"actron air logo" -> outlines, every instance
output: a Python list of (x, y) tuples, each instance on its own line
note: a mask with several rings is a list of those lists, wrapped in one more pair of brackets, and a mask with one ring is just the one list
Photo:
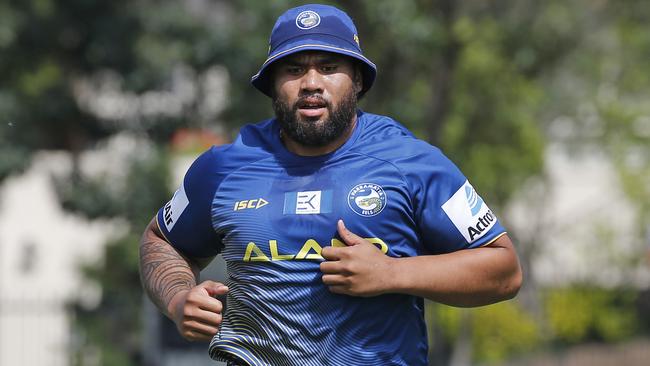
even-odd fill
[(472, 216), (476, 216), (480, 210), (483, 204), (483, 200), (477, 193), (470, 185), (465, 185), (465, 190), (466, 196), (472, 215)]
[(494, 226), (497, 221), (496, 217), (468, 181), (465, 182), (441, 207), (454, 225), (461, 233), (468, 243), (472, 243), (484, 236)]
[(233, 211), (237, 211), (247, 209), (258, 209), (265, 206), (269, 204), (269, 202), (262, 198), (257, 198), (255, 199), (243, 200), (235, 202)]

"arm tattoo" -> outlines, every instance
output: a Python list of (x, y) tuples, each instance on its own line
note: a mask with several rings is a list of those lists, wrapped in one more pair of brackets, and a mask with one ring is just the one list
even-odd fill
[(196, 275), (190, 263), (165, 241), (157, 239), (144, 239), (140, 247), (140, 273), (141, 281), (146, 291), (150, 298), (163, 313), (168, 314), (167, 306), (175, 294), (182, 290), (188, 290), (196, 285)]

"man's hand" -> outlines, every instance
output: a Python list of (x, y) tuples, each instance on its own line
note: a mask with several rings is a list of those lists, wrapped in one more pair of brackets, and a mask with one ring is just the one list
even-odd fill
[(347, 247), (323, 247), (321, 254), (326, 260), (320, 264), (320, 268), (323, 274), (322, 279), (324, 284), (328, 286), (331, 292), (355, 296), (369, 297), (379, 295), (390, 291), (391, 268), (392, 258), (384, 254), (381, 250), (371, 243), (348, 230), (341, 219), (337, 224), (337, 230)]
[(214, 335), (218, 333), (222, 320), (222, 316), (223, 304), (214, 296), (225, 295), (228, 291), (228, 287), (220, 283), (212, 281), (205, 281), (189, 290), (180, 291), (170, 300), (168, 311), (172, 319), (175, 323), (180, 334), (186, 339), (192, 341), (210, 341)]

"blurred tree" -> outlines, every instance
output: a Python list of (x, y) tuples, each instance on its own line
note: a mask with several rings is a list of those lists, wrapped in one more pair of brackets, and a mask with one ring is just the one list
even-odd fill
[[(477, 52), (474, 64), (467, 70), (471, 87), (452, 98), (452, 105), (468, 100), (468, 104), (459, 104), (459, 121), (448, 122), (448, 136), (453, 144), (456, 135), (465, 140), (479, 135), (479, 149), (474, 149), (471, 144), (458, 144), (461, 150), (455, 152), (445, 139), (440, 144), (453, 156), (461, 156), (459, 162), (464, 171), (471, 172), (489, 160), (494, 164), (499, 162), (494, 156), (509, 156), (500, 168), (490, 170), (503, 172), (515, 168), (515, 181), (534, 176), (515, 166), (534, 168), (533, 151), (540, 145), (524, 146), (539, 139), (533, 129), (538, 128), (543, 137), (582, 153), (605, 151), (619, 172), (622, 184), (637, 209), (638, 230), (635, 237), (639, 251), (621, 255), (631, 256), (617, 265), (625, 277), (624, 283), (638, 283), (639, 265), (644, 263), (642, 253), (648, 246), (650, 191), (647, 183), (650, 179), (650, 116), (646, 101), (649, 88), (647, 74), (648, 24), (650, 10), (646, 3), (635, 1), (613, 2), (570, 1), (566, 2), (522, 2), (503, 7), (507, 2), (490, 7), (497, 10), (499, 22), (496, 26), (480, 22), (481, 16), (473, 18), (467, 29), (474, 25), (478, 31), (478, 39), (502, 38), (483, 50), (478, 42), (471, 52)], [(632, 307), (615, 291), (609, 290), (603, 297), (616, 299), (611, 301), (596, 296), (584, 327), (600, 334), (601, 340), (622, 339), (630, 335), (623, 330), (639, 316), (627, 311)], [(534, 231), (551, 229), (534, 223), (542, 219), (548, 184), (542, 174), (536, 179), (539, 192), (533, 206), (537, 208), (537, 213), (530, 212), (531, 234), (525, 240), (517, 240), (527, 276), (523, 292), (540, 294), (530, 269), (540, 244)], [(535, 296), (537, 311), (546, 306), (545, 314), (538, 314), (539, 324), (558, 324), (549, 318), (571, 313), (567, 307), (558, 306), (556, 301), (542, 303), (540, 296)], [(496, 143), (483, 147), (481, 141), (489, 142), (494, 134), (509, 130), (509, 136), (528, 136), (519, 140), (524, 144), (508, 152), (509, 145)], [(480, 124), (467, 125), (500, 110), (505, 112), (491, 131), (480, 131)], [(566, 337), (546, 326), (539, 329), (547, 336), (569, 341)], [(473, 105), (487, 98), (494, 105), (476, 112), (472, 110)], [(567, 290), (567, 296), (588, 296), (573, 286)], [(507, 120), (513, 116), (524, 125), (508, 127)], [(629, 317), (622, 318), (606, 315), (610, 312), (626, 312)], [(507, 49), (502, 60), (494, 57), (504, 45)], [(532, 117), (538, 126), (528, 129), (526, 120)], [(502, 183), (503, 175), (491, 180), (488, 174), (488, 190), (491, 182)], [(499, 99), (495, 94), (514, 93), (512, 98)], [(517, 191), (505, 180), (505, 193)], [(514, 101), (512, 106), (499, 106), (500, 101)], [(480, 82), (486, 76), (494, 78), (490, 84)], [(496, 196), (502, 203), (504, 195), (497, 188)], [(456, 91), (464, 86), (461, 82), (452, 84)], [(504, 154), (490, 153), (494, 149)], [(598, 243), (599, 249), (608, 243)], [(482, 75), (482, 70), (493, 71)], [(480, 89), (487, 84), (491, 89)], [(524, 156), (513, 156), (525, 151)], [(560, 123), (567, 124), (556, 130)], [(513, 69), (503, 68), (512, 64)]]
[[(637, 237), (639, 250), (647, 249), (650, 230), (650, 142), (650, 107), (647, 102), (650, 97), (650, 67), (647, 62), (650, 46), (650, 35), (648, 35), (648, 26), (650, 19), (650, 7), (641, 2), (628, 0), (620, 2), (606, 1), (598, 11), (599, 18), (605, 18), (603, 25), (609, 34), (609, 41), (599, 43), (592, 39), (584, 45), (586, 49), (580, 59), (581, 63), (589, 62), (583, 58), (591, 56), (596, 60), (591, 66), (575, 72), (595, 84), (591, 96), (591, 112), (579, 113), (580, 109), (573, 111), (577, 127), (590, 132), (584, 135), (583, 146), (598, 146), (605, 149), (614, 162), (619, 173), (623, 187), (638, 211)], [(642, 262), (644, 258), (637, 257), (637, 265)]]
[(505, 302), (507, 303), (492, 305), (476, 309), (472, 317), (468, 312), (463, 312), (448, 306), (435, 306), (435, 321), (439, 322), (446, 331), (443, 337), (449, 342), (454, 343), (461, 334), (463, 323), (469, 324), (467, 334), (472, 340), (474, 351), (468, 355), (468, 364), (499, 362), (514, 355), (521, 355), (531, 351), (538, 347), (541, 335), (538, 324), (534, 318), (514, 302)]
[(633, 334), (636, 330), (636, 318), (634, 308), (634, 299), (636, 295), (633, 290), (619, 289), (613, 291), (595, 287), (591, 285), (576, 285), (571, 287), (547, 290), (549, 291), (545, 297), (548, 320), (553, 336), (557, 343), (564, 343), (573, 344), (586, 341), (599, 341), (612, 342), (619, 341)]
[[(161, 203), (169, 197), (168, 184), (169, 170), (168, 155), (161, 152), (154, 152), (146, 158), (137, 159), (129, 166), (125, 184), (121, 190), (115, 190), (109, 194), (106, 190), (100, 191), (95, 188), (101, 183), (93, 180), (82, 180), (82, 185), (73, 189), (65, 202), (68, 209), (93, 215), (96, 211), (87, 204), (90, 197), (100, 202), (113, 202), (114, 209), (105, 211), (102, 216), (113, 213), (123, 217), (131, 228), (126, 235), (117, 238), (106, 244), (103, 258), (97, 263), (86, 263), (83, 269), (88, 279), (95, 281), (102, 287), (102, 298), (97, 307), (89, 309), (84, 307), (83, 298), (71, 305), (76, 315), (76, 329), (80, 335), (78, 344), (73, 355), (73, 365), (84, 365), (86, 350), (94, 348), (100, 350), (101, 365), (142, 365), (142, 292), (139, 282), (138, 259), (138, 247), (141, 231), (149, 222), (153, 213), (157, 211)], [(105, 199), (110, 195), (111, 200)]]
[[(546, 85), (555, 92), (549, 95), (549, 115), (562, 116), (550, 124), (553, 139), (570, 148), (574, 155), (604, 152), (605, 164), (613, 164), (621, 184), (636, 212), (636, 223), (631, 245), (637, 250), (631, 252), (618, 249), (625, 246), (618, 237), (611, 238), (604, 236), (598, 247), (611, 244), (613, 248), (611, 266), (617, 268), (622, 277), (622, 283), (648, 287), (639, 278), (640, 269), (648, 264), (644, 259), (650, 245), (650, 133), (650, 109), (646, 101), (650, 96), (650, 67), (647, 62), (650, 43), (648, 26), (650, 19), (650, 8), (647, 3), (633, 0), (619, 1), (575, 1), (581, 8), (580, 28), (584, 34), (579, 47), (561, 64), (560, 72), (546, 79)], [(648, 302), (641, 300), (633, 324), (650, 312)], [(619, 306), (624, 297), (619, 294), (616, 301), (610, 302)], [(597, 302), (593, 305), (604, 308), (605, 301)], [(586, 324), (593, 331), (594, 327), (593, 321)], [(612, 317), (614, 323), (620, 323), (620, 318)], [(590, 320), (592, 313), (586, 313)]]
[(0, 72), (3, 76), (3, 82), (0, 88), (0, 106), (2, 113), (2, 135), (5, 148), (18, 147), (23, 150), (44, 149), (66, 149), (72, 151), (80, 151), (98, 139), (106, 136), (111, 132), (99, 123), (95, 117), (78, 107), (73, 96), (72, 82), (75, 78), (101, 68), (109, 68), (124, 72), (131, 70), (135, 61), (132, 49), (134, 40), (133, 35), (138, 33), (138, 26), (128, 1), (107, 2), (71, 1), (63, 3), (46, 0), (36, 1), (5, 1), (0, 4), (0, 51), (4, 55), (0, 60)]
[[(76, 313), (82, 342), (76, 356), (91, 348), (99, 350), (99, 360), (104, 365), (140, 365), (141, 297), (137, 267), (137, 244), (141, 231), (170, 193), (167, 183), (169, 172), (164, 146), (178, 126), (190, 127), (202, 124), (198, 97), (191, 98), (189, 105), (173, 113), (157, 112), (146, 93), (175, 90), (174, 70), (181, 64), (195, 69), (194, 74), (201, 74), (213, 61), (214, 52), (208, 47), (210, 33), (204, 23), (195, 23), (191, 15), (176, 2), (70, 1), (0, 1), (0, 74), (4, 76), (0, 88), (0, 180), (27, 167), (32, 153), (38, 150), (62, 149), (71, 152), (75, 164), (70, 176), (55, 180), (62, 204), (66, 209), (94, 218), (121, 217), (128, 227), (126, 236), (108, 243), (103, 263), (90, 265), (85, 270), (90, 279), (98, 282), (103, 292), (101, 303), (94, 309), (83, 308), (83, 301), (72, 306)], [(84, 175), (78, 164), (78, 156), (116, 132), (128, 132), (162, 145), (144, 156), (135, 156), (125, 163), (126, 182), (113, 182), (113, 176), (95, 180)], [(124, 103), (111, 103), (99, 109), (89, 102), (108, 98), (98, 93), (105, 90), (135, 105), (135, 111), (126, 109)], [(190, 96), (203, 89), (195, 80), (190, 80)], [(77, 364), (83, 364), (83, 359), (76, 357)]]

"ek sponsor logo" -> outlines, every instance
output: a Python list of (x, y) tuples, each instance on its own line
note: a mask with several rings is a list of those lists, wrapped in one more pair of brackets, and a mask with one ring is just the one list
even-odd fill
[(328, 213), (332, 212), (332, 190), (315, 190), (313, 191), (289, 192), (285, 193), (285, 199), (283, 213), (286, 214), (291, 214), (304, 215)]

